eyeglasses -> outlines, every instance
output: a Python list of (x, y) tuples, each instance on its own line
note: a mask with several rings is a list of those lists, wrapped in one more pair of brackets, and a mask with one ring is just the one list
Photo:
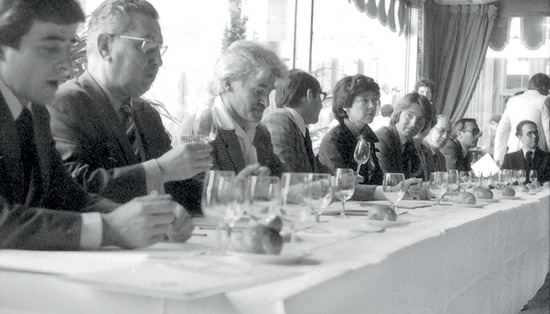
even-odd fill
[(326, 99), (328, 94), (325, 92), (321, 91), (320, 93), (320, 97), (322, 102)]
[(472, 135), (477, 137), (481, 137), (483, 133), (481, 132), (479, 128), (475, 128), (472, 130), (463, 130), (463, 132), (468, 132), (472, 134)]
[(126, 39), (135, 41), (139, 41), (141, 42), (140, 49), (142, 53), (147, 54), (152, 54), (158, 51), (159, 52), (161, 56), (165, 53), (168, 47), (165, 45), (159, 44), (154, 42), (154, 41), (144, 38), (130, 36), (124, 35), (108, 34), (111, 36), (117, 37), (122, 39)]

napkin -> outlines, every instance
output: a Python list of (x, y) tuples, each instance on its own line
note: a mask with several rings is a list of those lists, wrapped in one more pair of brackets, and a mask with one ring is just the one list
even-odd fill
[(500, 170), (499, 166), (496, 163), (491, 156), (487, 153), (482, 157), (478, 161), (471, 165), (472, 170), (473, 170), (478, 173), (479, 173), (484, 177), (492, 176), (494, 174), (498, 173)]

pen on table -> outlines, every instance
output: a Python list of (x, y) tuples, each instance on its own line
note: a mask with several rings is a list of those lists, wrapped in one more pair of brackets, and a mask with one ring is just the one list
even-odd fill
[(205, 233), (192, 233), (192, 236), (196, 236), (205, 237), (208, 235)]

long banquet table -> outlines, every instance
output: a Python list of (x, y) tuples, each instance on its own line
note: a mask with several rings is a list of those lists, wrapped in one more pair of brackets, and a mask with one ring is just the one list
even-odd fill
[[(521, 195), (517, 200), (504, 200), (479, 208), (456, 206), (439, 206), (408, 209), (398, 219), (411, 223), (371, 232), (351, 229), (367, 224), (366, 217), (343, 218), (324, 216), (329, 222), (320, 225), (339, 231), (330, 236), (307, 236), (302, 232), (303, 241), (298, 244), (312, 254), (294, 265), (267, 265), (232, 255), (219, 257), (200, 253), (213, 244), (212, 233), (195, 237), (185, 244), (164, 244), (137, 251), (105, 250), (94, 252), (41, 252), (10, 250), (0, 251), (0, 313), (272, 313), (518, 313), (542, 284), (549, 269), (550, 193), (546, 190), (534, 195)], [(251, 283), (222, 292), (187, 299), (170, 294), (144, 292), (137, 289), (117, 289), (73, 279), (82, 273), (106, 271), (110, 266), (116, 271), (136, 273), (131, 280), (140, 280), (140, 266), (152, 260), (178, 267), (195, 267), (197, 263), (204, 264), (215, 276), (216, 270), (227, 266), (244, 267), (261, 274), (272, 275), (279, 278)], [(197, 282), (195, 276), (188, 281)]]

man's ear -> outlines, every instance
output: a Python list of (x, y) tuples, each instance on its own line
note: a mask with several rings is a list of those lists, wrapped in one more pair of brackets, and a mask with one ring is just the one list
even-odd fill
[(99, 53), (102, 57), (104, 59), (111, 58), (112, 40), (112, 36), (106, 33), (102, 33), (98, 35), (97, 40), (97, 48)]
[(314, 92), (310, 89), (308, 89), (305, 96), (308, 103), (310, 103), (314, 101), (315, 96)]

